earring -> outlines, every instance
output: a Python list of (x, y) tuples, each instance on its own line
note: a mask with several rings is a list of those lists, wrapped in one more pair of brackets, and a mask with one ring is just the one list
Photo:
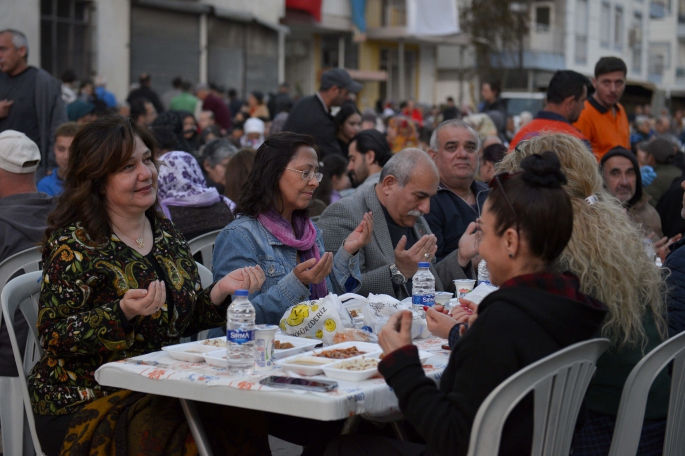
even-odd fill
[(508, 253), (509, 258), (513, 258), (515, 256), (511, 253)]

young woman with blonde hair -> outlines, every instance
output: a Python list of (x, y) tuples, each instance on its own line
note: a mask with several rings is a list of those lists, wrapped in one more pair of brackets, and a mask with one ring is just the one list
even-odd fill
[[(603, 181), (595, 158), (577, 138), (562, 134), (550, 134), (535, 137), (519, 144), (499, 165), (498, 171), (517, 171), (523, 158), (549, 150), (557, 153), (568, 182), (564, 187), (571, 198), (574, 213), (572, 238), (557, 261), (558, 271), (570, 271), (579, 277), (582, 292), (605, 303), (610, 311), (602, 326), (601, 335), (613, 341), (610, 348), (598, 361), (596, 374), (587, 393), (588, 420), (574, 439), (574, 455), (604, 455), (608, 453), (623, 385), (632, 368), (650, 351), (667, 337), (666, 309), (663, 297), (665, 286), (659, 270), (648, 257), (641, 242), (642, 235), (639, 227), (631, 222), (622, 207), (603, 187)], [(670, 380), (666, 372), (662, 372), (655, 380), (651, 389), (638, 454), (661, 454), (668, 402)]]

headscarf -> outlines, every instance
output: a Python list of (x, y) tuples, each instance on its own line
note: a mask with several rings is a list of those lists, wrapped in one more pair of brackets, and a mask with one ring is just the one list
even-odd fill
[[(250, 118), (245, 121), (243, 129), (244, 133), (240, 140), (242, 148), (250, 148), (257, 149), (261, 146), (264, 141), (265, 123), (261, 119), (257, 118)], [(259, 137), (255, 139), (248, 139), (248, 133), (258, 133)]]
[(219, 194), (216, 188), (208, 188), (197, 160), (189, 152), (175, 151), (166, 154), (161, 157), (162, 164), (159, 171), (158, 184), (158, 197), (163, 211), (167, 218), (172, 219), (167, 206), (208, 207), (222, 200), (232, 211), (235, 205), (231, 200)]
[(414, 147), (418, 147), (418, 135), (416, 126), (412, 120), (402, 116), (396, 116), (388, 119), (388, 128), (394, 128), (396, 132), (396, 136), (392, 141), (391, 148), (393, 153), (396, 153), (404, 149)]

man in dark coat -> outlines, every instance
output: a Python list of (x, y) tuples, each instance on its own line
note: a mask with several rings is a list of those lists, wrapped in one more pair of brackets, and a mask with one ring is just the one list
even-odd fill
[(335, 68), (323, 73), (319, 91), (313, 95), (301, 98), (293, 107), (284, 126), (283, 130), (303, 134), (308, 134), (314, 137), (323, 157), (333, 154), (339, 154), (347, 158), (347, 151), (342, 151), (336, 139), (336, 128), (330, 113), (332, 107), (341, 105), (347, 98), (350, 92), (357, 93), (363, 88), (362, 84), (354, 81), (345, 69)]
[(129, 105), (131, 105), (135, 99), (143, 98), (152, 103), (158, 113), (164, 112), (164, 108), (157, 93), (151, 88), (151, 76), (147, 73), (142, 73), (139, 78), (140, 87), (131, 91), (126, 100)]

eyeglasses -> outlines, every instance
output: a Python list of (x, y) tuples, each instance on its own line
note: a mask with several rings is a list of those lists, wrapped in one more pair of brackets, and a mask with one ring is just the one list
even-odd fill
[(497, 186), (501, 192), (504, 199), (511, 211), (515, 218), (516, 222), (516, 230), (519, 234), (519, 220), (515, 210), (506, 193), (504, 189), (502, 184), (507, 180), (512, 177), (523, 173), (523, 171), (519, 171), (514, 173), (505, 172), (497, 174), (492, 178), (488, 184), (488, 186), (491, 190)]
[(300, 172), (302, 176), (302, 179), (309, 181), (313, 178), (314, 178), (318, 181), (316, 182), (321, 182), (322, 178), (323, 178), (323, 174), (319, 172), (315, 172), (311, 170), (301, 170), (289, 168), (285, 168), (286, 170), (297, 171), (295, 172)]

